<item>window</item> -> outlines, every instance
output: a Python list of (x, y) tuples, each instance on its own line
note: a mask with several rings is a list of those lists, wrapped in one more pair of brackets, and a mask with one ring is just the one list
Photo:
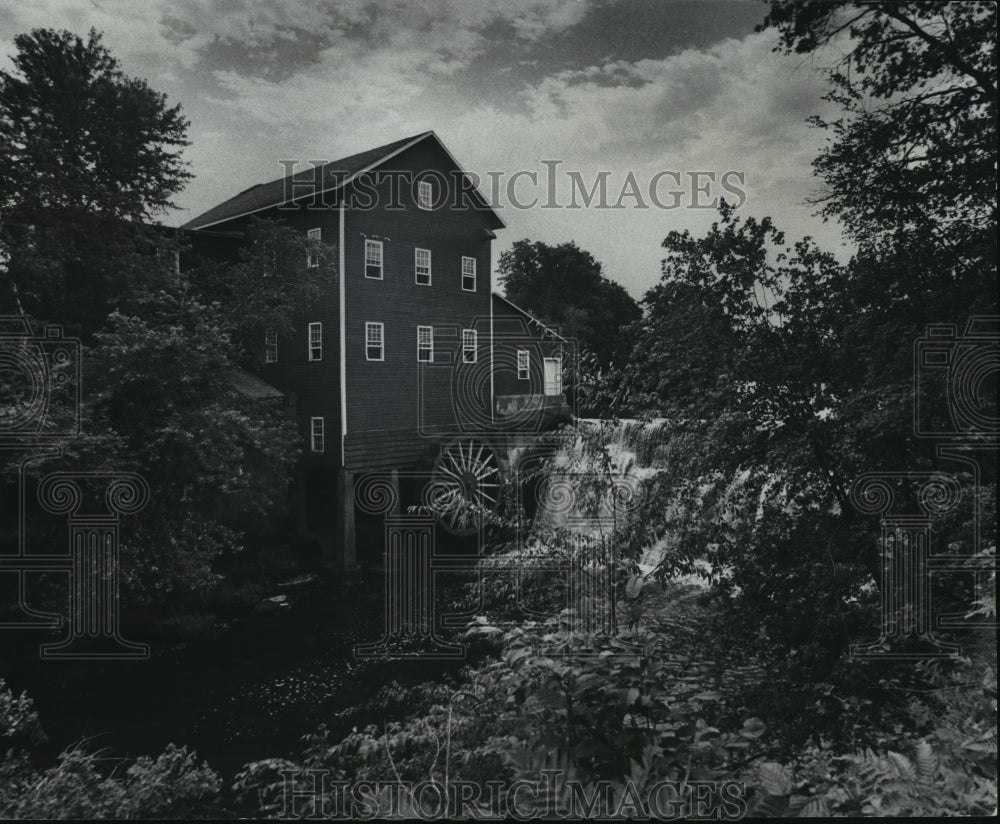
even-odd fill
[(476, 330), (467, 329), (462, 331), (462, 341), (463, 363), (477, 363), (477, 334)]
[(366, 359), (369, 361), (384, 361), (384, 324), (376, 322), (366, 322)]
[(544, 358), (544, 385), (545, 395), (550, 396), (554, 396), (562, 394), (562, 363), (561, 358)]
[(311, 361), (318, 361), (322, 359), (322, 324), (318, 322), (308, 324), (308, 359)]
[[(307, 252), (307, 268), (315, 268), (319, 266), (319, 256), (316, 249), (310, 248)], [(322, 232), (321, 228), (308, 229), (307, 235), (310, 246), (314, 243), (320, 242), (322, 238)]]
[(431, 285), (431, 251), (426, 249), (415, 248), (415, 282), (419, 285)]
[(381, 241), (370, 240), (366, 239), (365, 244), (365, 277), (372, 279), (383, 279), (383, 245)]
[(519, 380), (526, 380), (530, 378), (529, 363), (530, 354), (528, 350), (517, 350), (517, 375)]
[(476, 262), (475, 258), (464, 256), (462, 258), (462, 289), (466, 291), (476, 291)]
[(323, 417), (311, 417), (311, 451), (315, 453), (323, 453), (325, 450), (325, 422)]
[(418, 181), (418, 204), (420, 208), (429, 209), (433, 208), (433, 190), (431, 182), (427, 181)]
[(278, 345), (277, 332), (274, 330), (266, 330), (265, 335), (265, 363), (275, 363), (278, 359)]
[(417, 326), (417, 358), (418, 362), (433, 362), (433, 326)]

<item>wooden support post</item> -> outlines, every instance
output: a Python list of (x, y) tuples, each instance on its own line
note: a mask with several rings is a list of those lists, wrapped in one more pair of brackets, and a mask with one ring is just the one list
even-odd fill
[(329, 559), (342, 569), (353, 570), (357, 568), (356, 532), (355, 526), (354, 473), (348, 470), (339, 470), (337, 478), (337, 512), (336, 537), (334, 544), (334, 550), (337, 557)]

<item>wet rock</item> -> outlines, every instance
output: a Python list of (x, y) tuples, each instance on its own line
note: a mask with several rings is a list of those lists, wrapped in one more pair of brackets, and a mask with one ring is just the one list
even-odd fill
[(285, 581), (280, 582), (276, 585), (280, 588), (291, 588), (313, 583), (318, 580), (318, 576), (314, 573), (308, 573), (294, 577)]
[(255, 612), (264, 612), (275, 611), (286, 608), (289, 608), (291, 604), (288, 600), (287, 595), (281, 594), (262, 599), (255, 608)]

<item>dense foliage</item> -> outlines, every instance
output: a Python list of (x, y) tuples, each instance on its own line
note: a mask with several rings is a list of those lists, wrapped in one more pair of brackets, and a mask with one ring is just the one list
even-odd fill
[[(934, 577), (934, 613), (955, 612), (970, 622), (946, 633), (962, 655), (936, 661), (863, 660), (849, 654), (850, 645), (877, 636), (884, 584), (878, 519), (857, 513), (849, 491), (860, 472), (897, 472), (900, 500), (913, 505), (906, 472), (952, 472), (962, 492), (959, 506), (932, 519), (934, 550), (989, 570), (995, 562), (996, 463), (956, 463), (920, 430), (962, 434), (966, 458), (990, 443), (954, 416), (954, 377), (914, 370), (914, 348), (930, 323), (954, 323), (960, 337), (970, 316), (996, 314), (995, 7), (985, 3), (820, 3), (774, 0), (763, 27), (777, 30), (780, 49), (832, 61), (830, 98), (843, 108), (840, 120), (815, 123), (832, 136), (814, 168), (825, 185), (824, 215), (841, 220), (858, 251), (841, 262), (807, 238), (791, 243), (767, 217), (738, 219), (726, 203), (704, 236), (674, 231), (665, 239), (662, 278), (638, 308), (577, 246), (519, 242), (500, 262), (509, 298), (577, 339), (590, 356), (577, 380), (582, 406), (611, 418), (562, 433), (526, 489), (562, 491), (532, 514), (511, 506), (492, 525), (480, 577), (455, 607), (477, 615), (461, 634), (475, 660), (457, 682), (388, 689), (372, 699), (385, 720), (340, 738), (319, 730), (299, 758), (249, 763), (234, 781), (229, 811), (248, 816), (285, 813), (289, 773), (306, 799), (317, 769), (337, 781), (389, 783), (370, 802), (381, 813), (395, 787), (426, 780), (450, 787), (534, 779), (553, 767), (579, 782), (600, 813), (635, 809), (633, 793), (662, 782), (738, 781), (738, 795), (705, 799), (730, 816), (989, 814), (996, 806), (995, 576), (954, 571)], [(257, 225), (246, 258), (185, 277), (172, 266), (174, 241), (156, 240), (147, 252), (133, 239), (114, 251), (114, 308), (85, 352), (85, 368), (94, 370), (84, 409), (86, 432), (63, 457), (77, 467), (136, 469), (149, 477), (155, 500), (123, 533), (127, 600), (160, 611), (210, 590), (218, 556), (238, 551), (257, 514), (275, 505), (297, 444), (280, 410), (248, 402), (227, 378), (235, 364), (257, 365), (263, 329), (290, 330), (295, 307), (308, 300), (331, 267), (302, 272), (307, 249), (293, 233)], [(75, 749), (44, 770), (27, 757), (39, 733), (29, 701), (0, 688), (0, 811), (12, 815), (198, 815), (219, 789), (215, 775), (180, 748), (111, 773), (95, 757)], [(969, 401), (986, 421), (997, 419), (995, 366)], [(63, 272), (41, 247), (4, 239), (36, 272)], [(611, 583), (568, 602), (562, 575), (582, 568), (591, 580)], [(73, 54), (101, 53), (94, 36), (89, 47), (63, 38)], [(133, 217), (165, 201), (140, 197)], [(580, 613), (611, 616), (581, 630)], [(918, 638), (894, 638), (898, 653)], [(575, 508), (558, 505), (571, 490)]]
[(0, 71), (0, 155), (4, 170), (0, 180), (0, 262), (6, 272), (0, 298), (0, 310), (9, 313), (22, 311), (66, 324), (74, 333), (91, 335), (101, 323), (125, 283), (120, 258), (132, 252), (143, 223), (163, 212), (191, 176), (181, 156), (188, 125), (178, 105), (168, 106), (165, 96), (151, 89), (144, 80), (128, 77), (103, 44), (101, 35), (93, 29), (85, 39), (66, 31), (40, 29), (15, 37), (14, 72)]
[(517, 242), (501, 255), (498, 271), (506, 296), (517, 305), (557, 329), (565, 337), (573, 339), (580, 350), (592, 353), (602, 367), (627, 358), (628, 344), (622, 327), (638, 319), (640, 312), (638, 305), (622, 286), (603, 276), (600, 262), (571, 242), (553, 246), (540, 242), (531, 242), (525, 239)]
[[(67, 441), (63, 454), (34, 462), (31, 472), (138, 472), (150, 485), (149, 501), (140, 514), (122, 521), (122, 604), (154, 625), (182, 622), (202, 611), (221, 579), (219, 562), (241, 552), (249, 536), (273, 535), (287, 509), (287, 484), (301, 444), (294, 424), (280, 400), (260, 401), (241, 390), (237, 368), (261, 365), (265, 329), (291, 333), (294, 316), (334, 278), (333, 250), (316, 248), (294, 230), (254, 220), (236, 260), (189, 248), (185, 234), (149, 224), (189, 179), (180, 151), (186, 144), (187, 121), (144, 81), (128, 77), (94, 30), (85, 38), (41, 28), (15, 39), (14, 73), (0, 72), (0, 139), (5, 171), (0, 187), (0, 270), (4, 275), (0, 312), (20, 316), (31, 336), (44, 337), (46, 324), (61, 324), (64, 334), (82, 337), (79, 359), (82, 406), (59, 411), (80, 420), (82, 434)], [(7, 452), (1, 507), (8, 523), (16, 524), (18, 455)], [(30, 511), (33, 541), (64, 541), (59, 526)], [(23, 397), (5, 383), (0, 415), (12, 417)], [(64, 583), (58, 575), (43, 600), (61, 603)], [(310, 254), (321, 265), (306, 266)]]
[[(36, 462), (32, 471), (136, 471), (148, 481), (151, 496), (144, 510), (122, 522), (122, 603), (142, 622), (162, 626), (202, 613), (222, 579), (219, 563), (242, 552), (248, 538), (272, 534), (284, 527), (288, 504), (288, 482), (301, 446), (296, 426), (281, 400), (262, 401), (240, 390), (238, 365), (257, 366), (263, 359), (263, 333), (251, 335), (262, 324), (289, 329), (292, 315), (332, 273), (328, 266), (305, 270), (307, 242), (292, 230), (260, 223), (252, 227), (250, 249), (237, 264), (208, 264), (184, 274), (175, 266), (176, 241), (161, 238), (119, 266), (128, 267), (127, 288), (117, 296), (117, 306), (81, 354), (83, 382), (82, 433), (68, 442), (62, 456)], [(261, 273), (275, 246), (287, 254), (287, 262), (271, 276)], [(45, 521), (33, 518), (32, 540), (42, 540)], [(245, 307), (251, 301), (268, 303), (248, 321)]]
[(914, 239), (927, 232), (935, 242), (976, 254), (996, 254), (989, 247), (995, 243), (997, 170), (995, 165), (997, 102), (996, 3), (986, 2), (804, 2), (800, 0), (772, 0), (767, 18), (758, 29), (776, 29), (782, 51), (810, 56), (826, 73), (832, 88), (826, 97), (839, 105), (843, 116), (829, 122), (817, 118), (812, 122), (830, 132), (832, 139), (815, 161), (816, 174), (825, 182), (823, 214), (840, 219), (858, 240), (879, 244), (887, 232)]
[(46, 819), (213, 818), (218, 811), (213, 807), (221, 786), (220, 777), (185, 748), (170, 745), (156, 758), (144, 756), (128, 762), (78, 747), (66, 749), (53, 766), (40, 770), (33, 762), (33, 748), (45, 738), (39, 719), (26, 695), (15, 696), (0, 678), (0, 818), (17, 820)]

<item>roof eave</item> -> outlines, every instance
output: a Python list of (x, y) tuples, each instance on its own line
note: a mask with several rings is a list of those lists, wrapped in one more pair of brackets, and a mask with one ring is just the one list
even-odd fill
[(569, 344), (568, 340), (562, 336), (546, 323), (540, 320), (498, 292), (492, 291), (491, 295), (499, 299), (549, 332), (563, 342)]
[[(199, 231), (285, 205), (294, 203), (308, 197), (313, 198), (337, 191), (361, 176), (383, 165), (393, 158), (429, 137), (433, 138), (459, 171), (471, 180), (469, 173), (462, 167), (433, 130), (415, 136), (412, 140), (389, 152), (374, 162), (338, 182), (334, 185), (317, 192), (307, 192), (297, 197), (268, 204), (242, 213), (195, 225), (196, 218), (178, 228)], [(506, 228), (506, 223), (478, 190), (478, 182), (475, 191), (485, 209), (494, 219), (497, 225), (491, 228)]]

